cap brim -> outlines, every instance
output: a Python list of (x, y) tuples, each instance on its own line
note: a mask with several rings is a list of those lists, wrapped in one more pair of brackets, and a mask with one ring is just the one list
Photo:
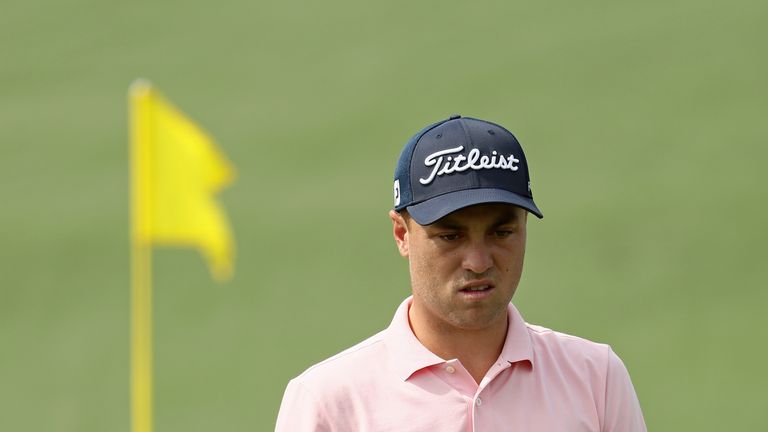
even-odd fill
[(520, 207), (534, 214), (539, 218), (543, 218), (543, 215), (531, 198), (525, 197), (503, 189), (487, 188), (483, 189), (472, 189), (453, 192), (438, 196), (417, 204), (406, 207), (410, 216), (420, 225), (430, 225), (445, 216), (460, 209), (474, 205), (490, 203), (505, 203)]

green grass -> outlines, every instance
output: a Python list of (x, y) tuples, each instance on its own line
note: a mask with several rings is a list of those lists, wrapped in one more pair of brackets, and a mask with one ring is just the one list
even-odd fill
[(237, 183), (221, 195), (237, 233), (238, 256), (235, 280), (224, 286), (213, 285), (201, 258), (189, 250), (160, 249), (155, 253), (156, 371), (156, 429), (160, 431), (270, 431), (286, 382), (305, 368), (385, 327), (400, 300), (408, 294), (407, 270), (390, 237), (391, 175), (402, 144), (420, 127), (455, 112), (501, 122), (518, 135), (531, 163), (534, 194), (546, 218), (531, 221), (525, 274), (515, 301), (528, 321), (611, 344), (629, 367), (651, 431), (759, 430), (768, 422), (764, 401), (768, 338), (765, 206), (766, 112), (766, 3), (756, 1), (588, 2), (377, 2), (134, 2), (119, 4), (78, 0), (64, 3), (10, 1), (0, 15), (0, 335), (0, 431), (128, 431), (128, 193), (126, 95), (128, 84), (139, 75), (153, 81), (169, 98), (212, 133), (240, 173)]

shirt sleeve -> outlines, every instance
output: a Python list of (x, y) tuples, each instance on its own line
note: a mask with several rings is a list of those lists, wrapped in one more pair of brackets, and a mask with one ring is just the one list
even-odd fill
[(276, 423), (275, 432), (329, 432), (332, 430), (322, 409), (318, 404), (313, 396), (301, 383), (294, 379), (289, 382), (283, 397)]
[(640, 405), (627, 369), (619, 357), (611, 349), (609, 356), (606, 382), (605, 415), (603, 426), (603, 432), (647, 432)]

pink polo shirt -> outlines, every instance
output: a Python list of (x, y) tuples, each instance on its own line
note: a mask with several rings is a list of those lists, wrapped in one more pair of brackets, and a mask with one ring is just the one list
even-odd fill
[(516, 308), (510, 304), (508, 309), (509, 325), (503, 349), (497, 361), (478, 385), (458, 360), (440, 358), (425, 348), (413, 334), (408, 321), (408, 309), (412, 301), (409, 297), (399, 307), (390, 326), (372, 337), (310, 368), (288, 383), (277, 420), (276, 432), (332, 431), (336, 432), (421, 431), (439, 432), (556, 431), (572, 432), (585, 431), (633, 432), (646, 430), (638, 400), (626, 368), (609, 346), (525, 323)]

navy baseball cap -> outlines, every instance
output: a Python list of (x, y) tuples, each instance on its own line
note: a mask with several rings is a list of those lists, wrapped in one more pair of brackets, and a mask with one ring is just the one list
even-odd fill
[(453, 212), (469, 206), (486, 203), (506, 203), (521, 207), (539, 217), (544, 216), (533, 201), (527, 162), (521, 146), (513, 134), (501, 126), (487, 121), (455, 115), (448, 119), (431, 124), (420, 131), (407, 142), (399, 158), (394, 177), (394, 204), (396, 212), (406, 209), (411, 217), (421, 225), (428, 225)]

